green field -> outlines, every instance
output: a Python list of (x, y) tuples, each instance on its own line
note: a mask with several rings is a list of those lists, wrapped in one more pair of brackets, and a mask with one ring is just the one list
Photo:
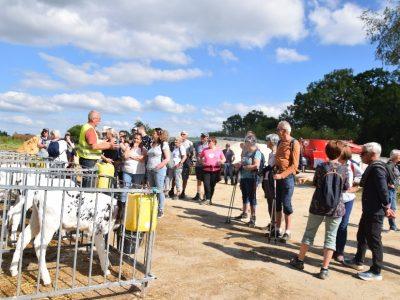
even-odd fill
[(24, 141), (21, 139), (17, 139), (12, 137), (6, 136), (1, 136), (0, 139), (0, 150), (16, 150), (19, 146), (23, 144)]

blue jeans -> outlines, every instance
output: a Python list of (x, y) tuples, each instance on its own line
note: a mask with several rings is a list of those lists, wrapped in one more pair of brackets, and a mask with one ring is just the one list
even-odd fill
[(233, 165), (230, 163), (225, 163), (224, 166), (224, 180), (226, 184), (228, 180), (228, 176), (230, 179), (232, 184), (233, 182)]
[[(397, 189), (389, 188), (388, 191), (389, 200), (391, 204), (391, 209), (394, 211), (398, 210), (397, 209)], [(390, 229), (397, 229), (396, 223), (395, 222), (395, 218), (391, 218), (393, 219), (389, 219), (389, 223)]]
[(292, 174), (287, 177), (283, 179), (276, 180), (276, 208), (277, 212), (281, 212), (283, 206), (283, 211), (285, 215), (289, 215), (293, 213), (292, 204), (291, 204), (293, 192), (294, 192), (295, 178), (293, 174)]
[(253, 207), (257, 206), (256, 193), (257, 184), (256, 182), (256, 178), (242, 178), (240, 181), (240, 187), (242, 192), (242, 196), (243, 204), (251, 203), (249, 204)]
[(344, 215), (340, 224), (337, 232), (336, 243), (336, 248), (335, 255), (342, 255), (344, 254), (344, 250), (347, 240), (347, 227), (349, 222), (349, 218), (353, 207), (354, 201), (355, 200), (344, 203), (345, 207), (345, 215)]
[[(138, 185), (141, 185), (143, 182), (145, 175), (146, 174), (132, 174), (124, 171), (123, 173), (123, 177), (124, 187), (127, 188), (127, 187), (138, 188), (137, 184)], [(127, 198), (127, 193), (123, 193), (121, 199), (122, 202), (125, 203)]]
[(161, 212), (164, 208), (165, 200), (164, 190), (164, 186), (167, 168), (163, 167), (162, 169), (156, 170), (149, 170), (147, 174), (148, 184), (149, 182), (150, 187), (156, 187), (158, 191), (157, 197), (158, 199), (159, 204), (159, 208), (158, 208)]

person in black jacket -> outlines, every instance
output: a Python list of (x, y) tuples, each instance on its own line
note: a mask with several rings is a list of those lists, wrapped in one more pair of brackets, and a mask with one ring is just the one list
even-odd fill
[[(399, 168), (398, 170), (398, 165), (400, 161), (400, 150), (395, 149), (393, 150), (392, 150), (390, 154), (390, 158), (387, 164), (389, 171), (391, 179), (390, 181), (391, 181), (388, 186), (388, 195), (391, 206), (390, 208), (395, 212), (397, 209), (397, 192), (399, 184), (400, 172)], [(395, 218), (391, 218), (390, 220), (389, 218), (389, 230), (398, 231), (398, 229), (396, 223)]]
[(382, 280), (381, 270), (383, 259), (383, 248), (381, 240), (381, 234), (384, 216), (390, 218), (394, 218), (394, 212), (390, 208), (390, 204), (388, 196), (388, 185), (390, 181), (389, 174), (386, 164), (379, 160), (381, 152), (381, 146), (377, 143), (372, 142), (362, 146), (361, 158), (364, 163), (369, 165), (363, 175), (360, 184), (363, 188), (362, 199), (362, 213), (357, 234), (357, 252), (354, 258), (350, 260), (345, 259), (344, 264), (359, 271), (363, 271), (363, 263), (367, 247), (372, 251), (372, 265), (369, 271), (365, 272), (361, 272), (357, 274), (359, 278), (367, 281), (374, 280)]

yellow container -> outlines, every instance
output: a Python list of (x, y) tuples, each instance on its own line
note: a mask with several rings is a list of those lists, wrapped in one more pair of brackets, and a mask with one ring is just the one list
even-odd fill
[(99, 176), (97, 186), (99, 188), (110, 188), (112, 184), (112, 180), (114, 179), (114, 174), (115, 170), (113, 165), (109, 163), (100, 162), (102, 163), (97, 163), (96, 165), (98, 169), (98, 174)]
[(137, 231), (144, 232), (153, 231), (156, 229), (157, 221), (158, 203), (156, 194), (140, 194), (136, 193), (134, 194), (128, 194), (127, 200), (126, 217), (126, 221), (125, 226), (126, 230), (133, 231)]

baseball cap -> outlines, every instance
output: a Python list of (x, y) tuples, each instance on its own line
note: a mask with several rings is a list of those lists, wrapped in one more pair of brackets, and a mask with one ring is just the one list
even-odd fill
[(108, 130), (113, 128), (109, 126), (108, 126), (103, 126), (102, 132), (106, 132)]
[(209, 134), (207, 133), (201, 133), (201, 137), (209, 137)]

